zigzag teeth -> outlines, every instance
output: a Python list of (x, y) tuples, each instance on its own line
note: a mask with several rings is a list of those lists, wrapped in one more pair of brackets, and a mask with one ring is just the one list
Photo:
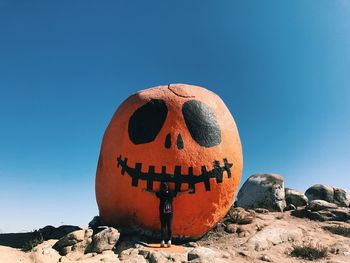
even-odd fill
[(127, 164), (128, 158), (125, 158), (123, 162), (121, 173), (123, 176), (125, 172), (125, 167), (127, 167)]
[[(188, 167), (188, 174), (182, 174), (181, 170), (182, 166), (175, 166), (173, 174), (166, 174), (166, 166), (162, 166), (162, 170), (161, 174), (155, 173), (155, 165), (148, 165), (148, 173), (142, 173), (142, 163), (136, 163), (134, 168), (127, 166), (128, 158), (125, 157), (123, 161), (122, 155), (117, 156), (117, 167), (121, 166), (121, 174), (124, 175), (126, 171), (132, 178), (132, 186), (137, 188), (139, 179), (147, 180), (147, 190), (153, 190), (153, 185), (154, 181), (158, 181), (175, 182), (175, 190), (180, 192), (182, 183), (188, 183), (189, 188), (193, 189), (193, 193), (195, 188), (195, 184), (203, 182), (207, 192), (211, 190), (210, 178), (215, 178), (217, 184), (222, 183), (223, 179), (223, 175), (226, 170), (228, 179), (232, 177), (231, 168), (233, 165), (233, 163), (229, 163), (225, 157), (223, 160), (223, 166), (220, 166), (220, 161), (214, 159), (213, 166), (213, 170), (208, 171), (205, 165), (201, 166), (201, 174), (195, 176), (193, 173), (193, 167)], [(168, 177), (172, 178), (163, 180), (162, 177)], [(145, 174), (147, 176), (145, 179)]]

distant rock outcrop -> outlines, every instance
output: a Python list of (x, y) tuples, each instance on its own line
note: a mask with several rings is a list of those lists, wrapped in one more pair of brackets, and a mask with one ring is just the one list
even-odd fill
[(327, 209), (331, 209), (338, 208), (338, 206), (336, 204), (327, 202), (328, 201), (320, 200), (312, 200), (308, 205), (306, 208), (312, 211), (318, 211)]
[(325, 185), (320, 184), (316, 184), (306, 190), (305, 195), (308, 197), (309, 201), (316, 200), (323, 200), (328, 202), (331, 203), (337, 204), (338, 206), (345, 207), (349, 207), (350, 203), (350, 196), (348, 192), (343, 189)]
[(282, 211), (286, 206), (285, 198), (284, 179), (281, 175), (275, 174), (257, 174), (250, 176), (241, 188), (237, 196), (236, 206), (250, 209), (257, 208), (265, 208), (271, 211)]
[(45, 240), (54, 239), (59, 239), (66, 235), (70, 233), (81, 229), (80, 227), (71, 225), (63, 225), (56, 228), (56, 227), (49, 225), (46, 226), (38, 230), (42, 235)]
[(292, 205), (296, 206), (294, 207), (299, 207), (307, 205), (308, 201), (308, 198), (302, 193), (294, 189), (290, 188), (285, 188), (285, 199), (287, 206)]

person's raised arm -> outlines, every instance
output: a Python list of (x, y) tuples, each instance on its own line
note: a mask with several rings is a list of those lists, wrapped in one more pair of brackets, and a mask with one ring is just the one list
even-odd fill
[(182, 190), (181, 192), (181, 190), (177, 192), (177, 195), (180, 195), (186, 193), (193, 194), (195, 192), (193, 188), (189, 188), (185, 190)]

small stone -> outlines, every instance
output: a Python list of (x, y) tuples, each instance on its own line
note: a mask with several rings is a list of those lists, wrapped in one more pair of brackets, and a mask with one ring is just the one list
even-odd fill
[(268, 214), (269, 212), (269, 210), (262, 208), (256, 208), (253, 210), (257, 213), (264, 214)]
[(273, 262), (271, 258), (272, 257), (267, 256), (269, 255), (263, 254), (265, 255), (262, 255), (259, 259), (266, 262)]
[(233, 224), (228, 224), (225, 229), (225, 231), (228, 233), (232, 233), (230, 234), (235, 233), (237, 232), (237, 225)]
[(188, 247), (192, 247), (194, 248), (198, 247), (198, 244), (195, 242), (189, 242), (185, 245)]
[(143, 256), (144, 258), (148, 258), (150, 253), (151, 252), (145, 249), (141, 249), (143, 248), (139, 249), (139, 255)]
[(258, 231), (262, 231), (260, 230), (264, 229), (265, 225), (263, 223), (259, 222), (257, 223), (256, 224), (256, 230)]
[(139, 254), (139, 250), (134, 248), (128, 248), (130, 249), (123, 250), (119, 255), (119, 259), (121, 260), (125, 260), (131, 258), (129, 257), (134, 257)]

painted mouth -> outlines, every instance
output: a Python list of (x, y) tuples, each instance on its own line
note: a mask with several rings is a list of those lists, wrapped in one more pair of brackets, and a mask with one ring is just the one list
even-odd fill
[(220, 161), (216, 160), (213, 161), (213, 168), (208, 171), (205, 165), (201, 166), (201, 174), (197, 175), (193, 175), (193, 167), (188, 167), (188, 173), (183, 175), (181, 171), (182, 167), (180, 166), (175, 166), (174, 173), (167, 173), (166, 166), (162, 166), (162, 173), (155, 173), (155, 166), (151, 165), (148, 166), (148, 172), (141, 172), (142, 163), (136, 163), (134, 168), (127, 165), (128, 158), (124, 157), (124, 160), (121, 154), (117, 159), (117, 167), (121, 167), (121, 173), (123, 176), (126, 172), (132, 179), (132, 186), (137, 188), (139, 180), (143, 180), (147, 181), (147, 190), (153, 190), (153, 182), (168, 182), (175, 183), (175, 191), (181, 191), (181, 184), (187, 184), (190, 189), (194, 192), (195, 190), (195, 185), (199, 183), (203, 183), (207, 192), (211, 190), (210, 179), (215, 177), (217, 185), (218, 184), (222, 183), (224, 179), (224, 171), (227, 175), (227, 178), (231, 178), (231, 169), (234, 163), (229, 163), (225, 157), (223, 160), (223, 164), (221, 167)]

